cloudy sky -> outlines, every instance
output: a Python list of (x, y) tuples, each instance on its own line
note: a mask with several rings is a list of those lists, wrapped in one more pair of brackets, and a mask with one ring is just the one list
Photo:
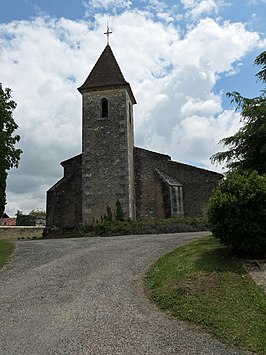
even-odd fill
[(254, 58), (266, 48), (266, 0), (149, 0), (11, 0), (7, 1), (1, 0), (0, 23), (0, 83), (12, 89), (12, 97), (18, 104), (13, 116), (19, 126), (21, 141), (18, 146), (24, 150), (19, 167), (9, 172), (7, 191), (8, 204), (6, 210), (12, 217), (18, 209), (26, 213), (34, 209), (45, 209), (46, 192), (63, 174), (60, 162), (81, 152), (81, 96), (76, 89), (83, 83), (106, 44), (105, 32), (107, 20), (112, 33), (110, 44), (125, 77), (130, 83), (137, 101), (134, 112), (135, 122), (135, 145), (171, 155), (172, 159), (208, 169), (221, 171), (221, 167), (211, 165), (209, 157), (222, 148), (216, 144), (221, 139), (236, 132), (240, 126), (238, 114), (225, 96), (227, 91), (238, 91), (249, 97), (256, 96), (262, 88), (253, 75), (258, 71), (253, 65)]

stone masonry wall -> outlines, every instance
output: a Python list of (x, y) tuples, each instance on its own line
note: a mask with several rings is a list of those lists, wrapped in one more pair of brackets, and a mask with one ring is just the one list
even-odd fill
[(168, 168), (167, 173), (172, 176), (179, 180), (183, 186), (183, 190), (184, 206), (185, 215), (190, 216), (200, 216), (205, 213), (209, 198), (214, 188), (218, 185), (219, 181), (222, 177), (222, 175), (214, 172), (180, 163), (172, 161), (168, 163)]
[(133, 106), (130, 98), (128, 94), (127, 95), (127, 100), (126, 104), (127, 108), (127, 133), (128, 155), (128, 174), (129, 186), (128, 190), (129, 200), (129, 217), (132, 221), (136, 219), (136, 210), (135, 193), (134, 170), (134, 127), (133, 110)]
[(13, 227), (7, 226), (0, 226), (0, 240), (14, 240), (20, 238), (20, 239), (41, 238), (43, 233), (44, 227), (20, 226)]
[[(130, 195), (132, 195), (132, 188), (133, 184), (130, 180), (129, 166), (130, 162), (129, 158), (130, 154), (130, 148), (133, 152), (133, 139), (130, 145), (128, 139), (129, 129), (134, 130), (128, 126), (128, 96), (126, 88), (87, 92), (83, 93), (83, 126), (82, 149), (83, 153), (82, 172), (82, 191), (83, 199), (82, 206), (83, 224), (87, 225), (101, 219), (106, 212), (107, 205), (111, 207), (114, 212), (116, 201), (120, 200), (126, 219), (132, 215), (132, 201), (130, 211)], [(107, 99), (109, 107), (108, 117), (101, 119), (101, 101), (103, 98)]]
[(155, 169), (157, 169), (173, 177), (182, 184), (183, 188), (184, 216), (199, 216), (203, 215), (212, 191), (218, 184), (218, 182), (222, 175), (217, 173), (184, 164), (171, 161), (170, 156), (165, 155), (153, 152), (143, 149), (135, 147), (134, 152), (135, 178), (137, 217), (138, 219), (165, 218), (169, 217), (169, 207), (166, 203), (164, 186), (161, 182)]
[(157, 174), (156, 169), (160, 169), (165, 170), (167, 163), (170, 159), (170, 157), (166, 155), (156, 153), (135, 147), (134, 150), (135, 183), (136, 197), (136, 201), (137, 219), (147, 219), (158, 218), (163, 219), (167, 217), (164, 206), (162, 186)]
[(46, 227), (68, 227), (77, 226), (82, 224), (82, 212), (81, 207), (82, 207), (81, 184), (81, 164), (82, 156), (81, 154), (62, 163), (64, 170), (64, 177), (47, 192), (47, 204)]

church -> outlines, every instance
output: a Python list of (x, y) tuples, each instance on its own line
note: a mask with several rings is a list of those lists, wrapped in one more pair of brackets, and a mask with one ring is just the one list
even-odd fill
[(108, 43), (85, 81), (78, 89), (82, 96), (82, 153), (61, 163), (64, 169), (64, 177), (47, 191), (47, 227), (65, 228), (90, 225), (101, 220), (106, 213), (107, 205), (114, 212), (118, 200), (122, 208), (125, 219), (137, 220), (154, 219), (163, 219), (178, 216), (201, 216), (205, 211), (211, 192), (217, 185), (222, 176), (218, 173), (174, 161), (169, 156), (134, 146), (134, 122), (133, 107), (136, 101), (130, 85), (125, 79), (109, 44)]

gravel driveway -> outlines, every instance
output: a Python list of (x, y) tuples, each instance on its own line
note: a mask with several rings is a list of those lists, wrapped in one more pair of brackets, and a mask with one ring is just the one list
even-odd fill
[(165, 252), (207, 233), (179, 233), (181, 234), (118, 237), (23, 241), (16, 242), (16, 251), (12, 260), (0, 273), (0, 354), (5, 355), (38, 355), (67, 354), (124, 355), (205, 354), (248, 354), (246, 352), (230, 349), (213, 338), (201, 332), (197, 332), (193, 327), (171, 318), (151, 304), (145, 296), (143, 288), (143, 276), (149, 265)]

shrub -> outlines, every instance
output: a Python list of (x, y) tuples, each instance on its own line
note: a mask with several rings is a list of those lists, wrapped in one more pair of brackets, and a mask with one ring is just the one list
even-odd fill
[(116, 210), (115, 217), (116, 221), (124, 221), (124, 214), (121, 203), (118, 199), (116, 202)]
[(62, 229), (56, 228), (46, 228), (44, 232), (44, 238), (85, 237), (102, 236), (135, 235), (151, 234), (188, 232), (205, 231), (210, 230), (205, 217), (179, 217), (162, 220), (131, 221), (107, 220), (105, 215), (102, 220), (88, 226), (72, 227), (67, 227)]
[(236, 253), (241, 256), (264, 256), (266, 253), (266, 175), (260, 175), (256, 172), (248, 173), (243, 173), (231, 172), (220, 183), (219, 187), (214, 191), (209, 201), (208, 216), (211, 230), (214, 236), (218, 238), (222, 243), (231, 248)]
[(16, 225), (19, 226), (37, 226), (35, 225), (45, 224), (46, 214), (44, 211), (37, 209), (38, 210), (33, 210), (28, 214), (23, 214), (23, 212), (18, 210), (16, 216), (17, 216)]
[(111, 208), (108, 204), (107, 207), (107, 211), (105, 217), (104, 215), (104, 220), (107, 221), (112, 222), (113, 220), (113, 216)]
[(16, 225), (19, 226), (35, 226), (35, 220), (32, 216), (28, 214), (28, 215), (22, 213), (22, 211), (17, 211), (16, 217), (17, 215)]

